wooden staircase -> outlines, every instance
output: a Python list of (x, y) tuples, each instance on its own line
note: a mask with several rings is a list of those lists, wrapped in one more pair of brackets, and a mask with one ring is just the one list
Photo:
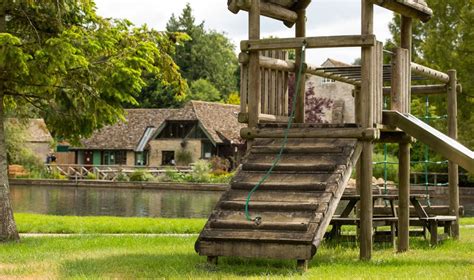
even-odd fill
[(245, 203), (248, 193), (266, 173), (280, 149), (282, 139), (256, 139), (248, 153), (240, 170), (231, 183), (230, 189), (223, 195), (210, 216), (208, 221), (195, 244), (196, 251), (201, 255), (214, 259), (219, 256), (233, 256), (280, 259), (293, 259), (304, 261), (312, 258), (321, 242), (349, 179), (355, 163), (362, 151), (356, 139), (289, 139), (280, 162), (271, 175), (252, 196), (249, 208), (252, 217), (262, 217), (260, 224), (245, 220)]

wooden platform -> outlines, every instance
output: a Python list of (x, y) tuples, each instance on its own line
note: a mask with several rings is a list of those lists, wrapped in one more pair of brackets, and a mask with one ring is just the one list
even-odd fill
[(309, 260), (314, 256), (335, 211), (361, 150), (355, 139), (304, 139), (290, 139), (278, 166), (265, 183), (252, 195), (249, 209), (252, 217), (261, 216), (261, 224), (246, 220), (244, 209), (248, 193), (264, 175), (278, 152), (282, 139), (256, 139), (246, 157), (240, 170), (231, 183), (231, 187), (221, 198), (195, 244), (195, 249), (200, 255), (208, 256), (211, 261), (220, 256), (233, 256), (280, 259)]

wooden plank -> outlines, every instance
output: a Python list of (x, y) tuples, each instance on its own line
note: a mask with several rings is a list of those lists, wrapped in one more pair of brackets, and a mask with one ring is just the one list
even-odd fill
[(310, 245), (283, 244), (275, 242), (269, 243), (241, 242), (206, 241), (201, 241), (197, 249), (200, 255), (210, 255), (227, 256), (248, 257), (262, 258), (285, 259), (309, 259), (314, 255), (315, 251), (314, 247)]
[[(261, 85), (260, 87), (261, 80), (260, 76), (259, 55), (259, 51), (251, 51), (249, 55), (249, 96), (248, 101), (249, 119), (248, 121), (249, 127), (256, 127), (259, 121), (258, 118), (261, 112), (261, 100), (260, 95)], [(249, 13), (249, 39), (259, 40), (260, 36), (260, 0), (251, 0), (251, 7)]]
[(350, 84), (358, 87), (361, 83), (360, 81), (353, 79), (337, 74), (330, 73), (326, 72), (323, 70), (318, 66), (311, 65), (307, 64), (306, 73), (330, 79), (341, 82)]
[(302, 244), (310, 245), (312, 240), (313, 235), (311, 233), (291, 232), (286, 231), (282, 232), (280, 231), (258, 230), (242, 230), (238, 231), (234, 230), (214, 229), (210, 230), (208, 229), (204, 229), (201, 236), (202, 240), (211, 241), (224, 240), (228, 240), (239, 241), (237, 240), (252, 242), (276, 242), (286, 244)]
[[(270, 76), (269, 95), (269, 109), (268, 114), (273, 115), (277, 115), (276, 110), (277, 103), (276, 98), (277, 81), (276, 70), (271, 70), (270, 72)], [(276, 53), (275, 51), (271, 51), (271, 56), (274, 57)]]
[[(309, 128), (308, 129), (302, 128), (293, 128), (289, 130), (288, 135), (289, 138), (348, 138), (365, 139), (374, 140), (380, 138), (380, 131), (377, 129), (369, 128), (365, 129), (361, 128), (344, 128), (334, 129), (330, 128), (317, 130)], [(285, 134), (285, 129), (277, 128), (265, 129), (267, 128), (243, 128), (240, 133), (241, 137), (245, 139), (264, 138), (283, 138)]]
[[(451, 230), (452, 235), (454, 239), (459, 239), (460, 232), (459, 227), (459, 167), (455, 162), (451, 161), (448, 164), (449, 192), (449, 198), (450, 214), (456, 216), (456, 222), (452, 223)], [(449, 70), (448, 73), (450, 80), (448, 88), (448, 135), (453, 139), (457, 140), (458, 136), (457, 119), (457, 96), (456, 92), (457, 84), (457, 74), (456, 70)]]
[[(252, 194), (251, 201), (256, 202), (274, 200), (272, 201), (287, 202), (296, 203), (300, 202), (311, 203), (328, 203), (332, 197), (332, 194), (320, 191), (306, 191), (290, 190), (286, 191), (270, 190), (260, 190)], [(246, 201), (248, 194), (248, 190), (235, 190), (233, 189), (225, 194), (225, 201)], [(447, 213), (447, 206), (445, 214)], [(444, 213), (443, 211), (438, 213)]]
[[(261, 15), (278, 20), (284, 21), (286, 26), (290, 27), (296, 22), (297, 18), (297, 13), (291, 10), (286, 8), (279, 5), (274, 4), (270, 2), (263, 2), (263, 0), (260, 4), (260, 9)], [(249, 11), (251, 7), (250, 5), (250, 1), (238, 0), (228, 0), (228, 9), (235, 14), (239, 12), (240, 10)]]
[[(308, 228), (308, 224), (306, 223), (284, 222), (286, 223), (276, 222), (269, 222), (265, 221), (259, 224), (252, 221), (238, 220), (215, 220), (210, 222), (210, 227), (217, 229), (227, 229), (244, 230), (248, 229), (255, 230), (261, 230), (284, 231), (300, 231), (306, 232)], [(253, 206), (253, 209), (256, 210), (255, 206)]]
[(296, 71), (296, 67), (294, 62), (293, 61), (289, 61), (282, 59), (278, 59), (264, 56), (260, 56), (260, 63), (261, 67), (266, 68), (272, 70), (294, 72)]
[(356, 47), (368, 47), (375, 46), (376, 42), (375, 35), (371, 34), (369, 35), (349, 35), (331, 36), (309, 37), (287, 38), (283, 38), (279, 39), (275, 38), (269, 39), (263, 39), (245, 40), (241, 42), (241, 50), (244, 51), (269, 50), (276, 49), (297, 49), (302, 47), (305, 42), (308, 48), (333, 48)]

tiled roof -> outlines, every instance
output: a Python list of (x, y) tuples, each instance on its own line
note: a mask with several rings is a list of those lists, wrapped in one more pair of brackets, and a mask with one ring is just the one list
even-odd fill
[(238, 122), (238, 114), (240, 110), (239, 106), (217, 103), (198, 101), (192, 101), (187, 105), (193, 108), (198, 120), (200, 121), (202, 125), (213, 139), (215, 143), (222, 143), (225, 141), (240, 141), (240, 129), (246, 126)]
[(113, 125), (105, 127), (96, 132), (89, 138), (81, 141), (81, 147), (77, 147), (72, 149), (82, 149), (119, 150), (135, 150), (147, 127), (153, 127), (157, 128), (172, 114), (178, 110), (176, 109), (128, 109), (126, 112), (126, 120), (123, 122), (119, 122)]
[(126, 110), (127, 113), (125, 122), (120, 122), (114, 125), (105, 127), (96, 132), (89, 138), (81, 141), (82, 146), (71, 149), (123, 150), (136, 150), (148, 126), (157, 129), (166, 121), (199, 121), (213, 142), (219, 144), (228, 141), (240, 142), (240, 129), (245, 125), (238, 123), (237, 117), (239, 110), (239, 106), (199, 101), (190, 101), (183, 109), (136, 109)]
[(352, 65), (330, 58), (329, 58), (320, 66), (327, 67), (341, 67), (352, 66)]

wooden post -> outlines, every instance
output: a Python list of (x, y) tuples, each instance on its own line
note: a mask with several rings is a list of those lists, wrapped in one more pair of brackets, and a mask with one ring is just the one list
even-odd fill
[[(370, 141), (363, 141), (363, 151), (360, 160), (360, 211), (360, 260), (370, 260), (371, 258), (373, 243), (372, 237), (373, 213), (372, 190), (372, 163), (373, 143)], [(361, 80), (362, 78), (360, 99), (361, 105), (360, 107), (362, 120), (361, 127), (369, 128), (373, 128), (373, 109), (374, 87), (374, 57), (373, 55), (374, 47), (362, 47), (361, 62)], [(368, 0), (362, 0), (362, 13), (361, 17), (362, 21), (361, 31), (362, 35), (373, 34), (373, 26), (374, 8), (372, 3)]]
[[(454, 215), (457, 217), (456, 222), (452, 223), (452, 235), (454, 239), (459, 239), (460, 232), (459, 228), (459, 174), (458, 165), (451, 161), (449, 161), (448, 166), (449, 188), (449, 205), (450, 215)], [(458, 136), (457, 127), (457, 74), (456, 70), (449, 70), (448, 73), (450, 80), (448, 88), (448, 136), (456, 140)]]
[[(405, 142), (399, 144), (399, 172), (398, 176), (399, 180), (399, 198), (398, 243), (397, 252), (404, 252), (409, 250), (409, 218), (410, 214), (409, 209), (410, 185), (410, 144)], [(401, 26), (401, 47), (406, 49), (407, 55), (404, 57), (408, 60), (403, 65), (403, 67), (398, 66), (401, 71), (400, 74), (404, 77), (400, 77), (404, 84), (402, 84), (400, 89), (404, 94), (399, 97), (405, 100), (400, 100), (402, 105), (401, 108), (402, 112), (406, 113), (410, 113), (411, 95), (410, 91), (411, 87), (411, 60), (412, 38), (412, 19), (402, 15)], [(396, 60), (400, 63), (400, 58)]]
[(405, 142), (399, 144), (399, 201), (398, 224), (398, 243), (397, 252), (403, 252), (409, 250), (409, 215), (410, 217), (409, 208), (410, 186), (410, 143)]
[[(306, 74), (302, 73), (300, 84), (300, 90), (296, 105), (295, 119), (295, 123), (304, 123), (305, 119), (305, 75)], [(296, 21), (295, 32), (295, 37), (306, 37), (306, 9), (298, 9), (297, 12), (298, 17)], [(301, 49), (296, 49), (296, 69), (299, 69), (299, 67), (302, 62), (302, 56)], [(297, 86), (295, 83), (295, 91)], [(294, 77), (297, 79), (299, 77)], [(297, 94), (296, 92), (293, 94)], [(296, 84), (296, 79), (295, 81)]]
[[(248, 101), (249, 119), (248, 126), (252, 128), (257, 126), (259, 120), (258, 119), (261, 112), (261, 80), (260, 76), (259, 55), (259, 51), (251, 51), (249, 54), (248, 81), (249, 79), (248, 94)], [(260, 0), (251, 0), (251, 5), (249, 13), (249, 39), (260, 39)]]

